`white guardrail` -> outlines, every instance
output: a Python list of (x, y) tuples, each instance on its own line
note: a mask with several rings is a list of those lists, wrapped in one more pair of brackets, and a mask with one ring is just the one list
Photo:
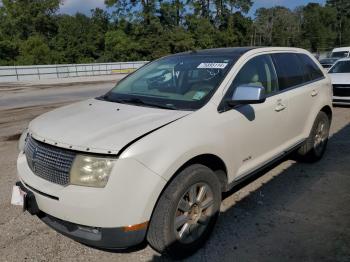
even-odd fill
[(133, 62), (126, 62), (104, 63), (82, 64), (70, 64), (48, 65), (19, 66), (0, 66), (0, 82), (32, 81), (44, 79), (54, 79), (74, 77), (94, 76), (116, 74), (129, 73), (144, 65), (148, 61), (137, 61)]

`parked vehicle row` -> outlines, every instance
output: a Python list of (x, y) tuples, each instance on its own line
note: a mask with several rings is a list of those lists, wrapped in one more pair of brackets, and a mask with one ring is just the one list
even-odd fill
[(328, 73), (330, 75), (333, 87), (333, 102), (334, 104), (345, 105), (349, 105), (350, 103), (350, 58), (339, 59), (329, 70)]
[(342, 47), (338, 48), (334, 48), (327, 59), (320, 59), (320, 63), (330, 76), (332, 83), (334, 96), (333, 97), (333, 104), (342, 105), (350, 105), (350, 47)]
[(350, 47), (343, 47), (339, 48), (334, 48), (328, 58), (322, 59), (320, 61), (321, 65), (325, 68), (328, 69), (334, 65), (337, 60), (350, 57)]
[[(296, 48), (222, 48), (188, 52), (168, 56), (147, 64), (121, 81), (108, 93), (100, 97), (66, 106), (40, 116), (32, 121), (20, 139), (17, 166), (19, 181), (13, 191), (13, 203), (19, 204), (57, 231), (88, 246), (110, 250), (127, 248), (146, 242), (157, 251), (176, 257), (186, 257), (202, 246), (211, 234), (219, 214), (222, 194), (248, 178), (292, 152), (302, 161), (314, 162), (321, 159), (326, 149), (332, 117), (332, 92), (330, 78), (324, 73), (320, 64), (308, 51)], [(344, 67), (340, 64), (334, 71)]]

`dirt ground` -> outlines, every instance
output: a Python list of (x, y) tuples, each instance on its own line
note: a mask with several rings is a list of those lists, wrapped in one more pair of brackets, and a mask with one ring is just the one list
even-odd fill
[[(288, 160), (283, 162), (253, 182), (230, 195), (223, 201), (219, 220), (216, 228), (208, 243), (197, 253), (187, 260), (192, 261), (350, 261), (350, 107), (336, 107), (334, 111), (334, 116), (328, 150), (323, 160), (315, 164), (303, 164)], [(7, 109), (0, 109), (0, 261), (164, 261), (168, 260), (155, 252), (149, 247), (129, 253), (109, 253), (88, 248), (61, 235), (49, 228), (37, 218), (22, 212), (21, 208), (10, 206), (10, 197), (13, 184), (17, 181), (16, 174), (17, 140), (20, 133), (34, 117), (63, 104), (59, 103)]]

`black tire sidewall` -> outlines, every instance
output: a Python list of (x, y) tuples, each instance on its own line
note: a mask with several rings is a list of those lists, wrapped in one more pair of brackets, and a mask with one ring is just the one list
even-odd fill
[[(328, 117), (324, 112), (320, 112), (317, 117), (315, 122), (313, 126), (312, 133), (311, 131), (310, 137), (312, 145), (311, 154), (317, 159), (321, 159), (324, 154), (325, 153), (328, 141), (329, 132), (330, 126), (330, 121)], [(317, 153), (317, 151), (314, 145), (315, 143), (315, 137), (317, 130), (318, 126), (321, 121), (324, 121), (325, 125), (326, 123), (327, 133), (327, 137), (323, 145), (323, 147), (321, 153)]]
[(314, 122), (308, 138), (307, 138), (305, 142), (298, 150), (296, 155), (296, 159), (299, 161), (308, 163), (312, 163), (320, 160), (323, 156), (326, 150), (326, 149), (328, 142), (328, 136), (325, 141), (321, 152), (317, 153), (315, 149), (315, 137), (317, 130), (320, 121), (324, 121), (327, 125), (327, 129), (328, 135), (330, 130), (331, 120), (327, 114), (322, 111), (320, 112), (319, 112)]
[[(212, 231), (216, 222), (220, 210), (221, 200), (221, 188), (220, 183), (215, 173), (206, 166), (195, 164), (183, 169), (169, 184), (161, 196), (158, 202), (152, 217), (149, 230), (153, 230), (152, 226), (157, 226), (157, 221), (155, 220), (163, 219), (163, 223), (164, 227), (163, 230), (157, 230), (162, 235), (156, 234), (158, 238), (162, 238), (163, 247), (153, 247), (160, 252), (166, 251), (165, 252), (176, 258), (182, 258), (191, 254), (201, 247), (207, 239)], [(174, 230), (174, 219), (177, 207), (179, 201), (191, 186), (197, 183), (202, 183), (200, 182), (206, 183), (211, 189), (213, 193), (215, 215), (211, 217), (207, 227), (201, 236), (193, 242), (189, 244), (180, 243), (176, 238)]]

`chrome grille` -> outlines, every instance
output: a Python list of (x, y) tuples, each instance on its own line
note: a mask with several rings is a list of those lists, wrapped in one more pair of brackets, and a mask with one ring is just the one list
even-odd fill
[(36, 140), (28, 135), (25, 147), (25, 153), (27, 160), (29, 166), (33, 173), (38, 176), (53, 183), (61, 185), (67, 185), (69, 182), (69, 174), (71, 166), (76, 155), (76, 153), (72, 151), (60, 148), (43, 143)]

